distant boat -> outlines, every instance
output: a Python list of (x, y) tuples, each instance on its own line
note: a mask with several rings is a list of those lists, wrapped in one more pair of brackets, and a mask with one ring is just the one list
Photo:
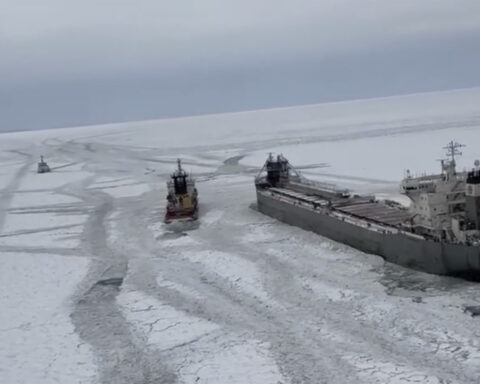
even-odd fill
[(50, 167), (48, 165), (44, 160), (43, 156), (40, 157), (40, 162), (38, 162), (37, 171), (37, 173), (46, 173), (51, 171)]

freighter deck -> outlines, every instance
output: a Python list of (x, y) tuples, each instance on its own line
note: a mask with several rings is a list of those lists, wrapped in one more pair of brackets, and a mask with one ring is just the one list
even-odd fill
[(313, 206), (318, 205), (323, 206), (328, 204), (328, 200), (319, 196), (314, 196), (299, 192), (283, 188), (269, 188), (268, 190), (273, 193), (281, 196), (299, 201), (299, 202), (311, 204)]
[(344, 213), (361, 218), (364, 218), (376, 222), (397, 227), (410, 219), (411, 215), (406, 211), (396, 209), (384, 204), (376, 202), (364, 202), (356, 203), (354, 200), (352, 203), (335, 207), (335, 209)]
[(407, 211), (397, 209), (381, 203), (373, 202), (368, 199), (361, 198), (330, 200), (318, 196), (310, 195), (304, 193), (283, 188), (270, 188), (269, 191), (279, 196), (297, 201), (301, 203), (307, 204), (313, 207), (324, 207), (330, 205), (333, 210), (357, 218), (397, 228), (403, 223), (409, 220), (411, 216)]

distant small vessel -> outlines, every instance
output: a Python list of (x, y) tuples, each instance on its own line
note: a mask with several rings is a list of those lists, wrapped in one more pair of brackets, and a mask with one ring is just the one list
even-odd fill
[(165, 218), (165, 223), (170, 223), (173, 221), (189, 221), (196, 220), (198, 216), (198, 193), (196, 188), (194, 179), (184, 170), (182, 169), (181, 160), (177, 159), (177, 170), (171, 175), (171, 179), (167, 183), (168, 192), (167, 197), (167, 204)]
[(37, 173), (46, 173), (51, 171), (50, 167), (48, 165), (44, 160), (43, 156), (40, 157), (40, 162), (38, 162), (37, 171)]
[(289, 224), (303, 228), (351, 246), (365, 252), (382, 256), (388, 261), (407, 267), (434, 274), (459, 276), (480, 280), (480, 161), (475, 161), (475, 168), (469, 172), (457, 173), (455, 156), (460, 154), (460, 144), (452, 142), (446, 147), (449, 160), (443, 160), (440, 174), (413, 178), (408, 171), (407, 176), (401, 183), (401, 191), (412, 200), (409, 210), (392, 201), (377, 201), (374, 196), (359, 196), (333, 185), (307, 180), (292, 167), (286, 158), (280, 155), (274, 158), (271, 154), (255, 181), (259, 211)]

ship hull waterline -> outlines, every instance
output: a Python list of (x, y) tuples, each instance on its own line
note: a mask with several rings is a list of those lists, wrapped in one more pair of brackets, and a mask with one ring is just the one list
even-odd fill
[(359, 226), (291, 202), (279, 199), (269, 194), (268, 190), (257, 190), (257, 207), (260, 212), (288, 224), (313, 232), (367, 253), (383, 257), (386, 261), (424, 272), (440, 275), (460, 276), (475, 280), (480, 280), (480, 247), (457, 244), (447, 244), (418, 238), (400, 233), (382, 233)]
[(194, 208), (196, 209), (192, 211), (183, 212), (179, 213), (168, 213), (168, 211), (165, 215), (164, 221), (167, 225), (168, 224), (175, 222), (183, 222), (196, 221), (198, 218), (198, 208)]

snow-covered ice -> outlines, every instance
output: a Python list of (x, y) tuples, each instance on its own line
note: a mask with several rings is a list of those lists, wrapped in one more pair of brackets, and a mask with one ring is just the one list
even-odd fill
[[(262, 383), (477, 383), (480, 376), (480, 320), (464, 310), (466, 306), (480, 305), (477, 283), (420, 273), (384, 262), (379, 256), (368, 255), (309, 232), (277, 222), (250, 208), (255, 199), (253, 180), (269, 152), (282, 153), (306, 176), (407, 203), (398, 193), (398, 184), (407, 168), (418, 174), (438, 170), (443, 145), (452, 139), (468, 145), (458, 160), (459, 168), (469, 168), (480, 155), (477, 144), (480, 140), (480, 88), (456, 91), (258, 111), (1, 135), (0, 148), (0, 289), (0, 383)], [(163, 225), (167, 181), (180, 156), (197, 181), (200, 200), (200, 219), (195, 223)], [(36, 175), (36, 163), (43, 153), (53, 172)]]
[(218, 326), (214, 323), (189, 315), (159, 301), (136, 291), (137, 290), (129, 291), (128, 286), (124, 286), (123, 292), (119, 295), (118, 301), (124, 312), (126, 317), (134, 326), (136, 330), (142, 332), (141, 336), (146, 338), (146, 346), (151, 348), (158, 349), (160, 352), (169, 350), (189, 344), (217, 330)]
[(89, 345), (82, 342), (69, 317), (72, 305), (70, 294), (88, 271), (88, 259), (84, 258), (45, 254), (3, 253), (0, 271), (0, 302), (3, 309), (0, 313), (1, 334), (0, 353), (0, 378), (3, 383), (87, 383), (96, 382), (97, 376), (94, 355)]

